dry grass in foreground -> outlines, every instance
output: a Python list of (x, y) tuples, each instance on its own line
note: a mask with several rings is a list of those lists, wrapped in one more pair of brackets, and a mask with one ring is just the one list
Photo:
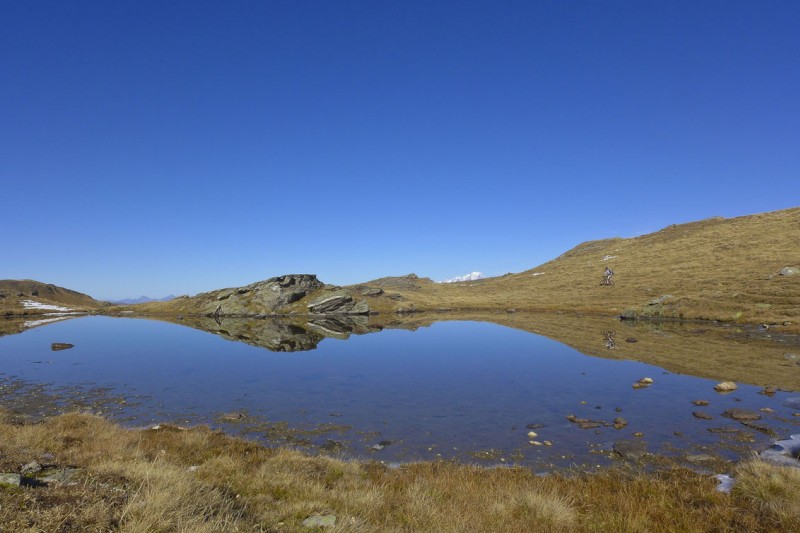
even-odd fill
[(0, 422), (0, 472), (17, 472), (30, 461), (82, 468), (72, 483), (40, 487), (0, 487), (0, 524), (7, 531), (312, 531), (301, 523), (315, 513), (336, 515), (336, 525), (327, 531), (678, 531), (800, 531), (800, 471), (754, 462), (741, 465), (735, 474), (739, 480), (731, 496), (718, 492), (712, 479), (682, 469), (650, 474), (615, 468), (598, 474), (536, 476), (527, 469), (488, 469), (449, 463), (419, 463), (391, 469), (379, 464), (348, 462), (322, 457), (310, 457), (294, 451), (267, 448), (204, 428), (184, 429), (166, 426), (158, 430), (125, 430), (99, 417), (73, 414), (56, 417), (36, 425), (16, 425), (6, 414)]

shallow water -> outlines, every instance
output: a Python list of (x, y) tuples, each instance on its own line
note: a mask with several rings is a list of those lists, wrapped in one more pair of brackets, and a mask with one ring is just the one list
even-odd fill
[[(546, 337), (489, 323), (444, 321), (416, 331), (392, 330), (340, 340), (326, 337), (311, 351), (286, 353), (275, 352), (175, 324), (128, 318), (86, 317), (50, 324), (0, 338), (0, 368), (7, 387), (13, 381), (40, 386), (60, 399), (101, 394), (127, 399), (104, 412), (132, 427), (162, 423), (205, 423), (269, 442), (315, 449), (322, 447), (344, 455), (394, 461), (446, 458), (494, 463), (520, 463), (543, 469), (575, 465), (586, 468), (610, 464), (615, 440), (646, 440), (649, 451), (677, 455), (708, 453), (730, 459), (767, 446), (776, 439), (719, 415), (728, 408), (757, 410), (766, 424), (782, 437), (797, 432), (799, 419), (785, 401), (798, 394), (780, 392), (772, 397), (759, 394), (760, 387), (742, 385), (734, 393), (723, 395), (713, 392), (716, 381), (671, 373), (644, 363), (590, 357)], [(621, 430), (608, 426), (582, 430), (565, 418), (569, 415), (609, 423), (621, 415), (629, 424)], [(552, 446), (530, 446), (527, 425), (538, 424), (536, 441), (552, 441)], [(634, 390), (631, 385), (644, 376), (655, 381), (646, 389)], [(52, 342), (74, 343), (72, 350), (50, 351)], [(691, 412), (700, 410), (714, 417), (709, 421), (696, 419)], [(708, 428), (735, 428), (738, 433), (710, 433)], [(240, 413), (243, 419), (234, 421), (221, 418), (222, 413)], [(710, 400), (710, 406), (694, 407), (691, 400)], [(391, 442), (379, 451), (371, 448), (380, 441)]]

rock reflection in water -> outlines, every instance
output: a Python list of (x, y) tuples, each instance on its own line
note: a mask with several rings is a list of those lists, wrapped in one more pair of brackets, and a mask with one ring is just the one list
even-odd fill
[(308, 318), (293, 318), (225, 318), (201, 317), (197, 316), (169, 319), (167, 321), (212, 333), (229, 340), (241, 342), (276, 352), (294, 352), (314, 350), (321, 341), (326, 338), (347, 339), (353, 334), (359, 335), (383, 330), (383, 325), (371, 325), (367, 316), (333, 315)]

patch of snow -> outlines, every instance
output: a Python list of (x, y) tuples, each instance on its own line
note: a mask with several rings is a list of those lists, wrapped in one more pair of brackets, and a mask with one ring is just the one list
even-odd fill
[(25, 309), (36, 309), (58, 311), (73, 311), (73, 309), (60, 306), (52, 305), (34, 301), (32, 300), (22, 300), (21, 303)]
[(532, 273), (532, 276), (540, 276), (545, 274), (545, 272), (536, 272)]
[(29, 328), (44, 324), (64, 320), (69, 317), (64, 316), (60, 316), (55, 318), (41, 319), (37, 320), (27, 321), (23, 323), (23, 327)]
[(610, 255), (606, 255), (602, 257), (602, 261), (605, 261), (616, 258), (618, 256)]
[(720, 492), (726, 493), (730, 493), (731, 490), (736, 480), (725, 474), (717, 474), (713, 476), (718, 482), (716, 489)]
[(769, 449), (762, 451), (759, 455), (760, 459), (782, 466), (787, 466), (800, 467), (800, 461), (797, 456), (800, 456), (800, 434), (793, 434), (789, 439), (779, 440), (774, 443)]
[(471, 272), (471, 273), (441, 281), (440, 283), (453, 283), (469, 281), (473, 281), (482, 279), (486, 276), (481, 272)]

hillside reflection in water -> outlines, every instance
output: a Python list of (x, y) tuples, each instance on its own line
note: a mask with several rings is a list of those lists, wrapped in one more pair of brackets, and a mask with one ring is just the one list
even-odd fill
[[(641, 362), (621, 360), (641, 349), (641, 359), (662, 357), (656, 338), (675, 352), (693, 353), (690, 340), (732, 347), (743, 342), (720, 334), (631, 328), (617, 323), (568, 318), (500, 317), (504, 320), (526, 321), (528, 330), (543, 330), (598, 357), (591, 357), (550, 338), (486, 322), (463, 321), (441, 322), (414, 331), (401, 329), (430, 325), (423, 320), (322, 318), (316, 321), (183, 319), (182, 323), (198, 330), (158, 321), (88, 317), (48, 325), (0, 338), (3, 375), (62, 388), (104, 387), (118, 395), (136, 397), (117, 414), (133, 426), (168, 421), (211, 424), (269, 442), (387, 461), (450, 458), (548, 466), (607, 464), (614, 441), (641, 438), (651, 451), (681, 454), (705, 452), (732, 458), (754, 447), (765, 447), (774, 438), (719, 415), (733, 407), (762, 412), (762, 423), (781, 436), (798, 432), (793, 410), (784, 404), (794, 394), (781, 392), (771, 397), (759, 394), (761, 387), (743, 384), (734, 394), (720, 395), (712, 391), (717, 379), (680, 375)], [(692, 415), (697, 398), (710, 401), (704, 409), (714, 420), (699, 420)], [(601, 424), (584, 430), (566, 419), (569, 414)], [(785, 374), (783, 354), (765, 353), (764, 358)], [(528, 425), (536, 425), (537, 441), (550, 441), (552, 446), (530, 446)], [(633, 390), (632, 384), (646, 375), (655, 381), (647, 389)], [(51, 342), (70, 342), (76, 348), (51, 353)], [(610, 423), (623, 416), (628, 425), (615, 430)], [(679, 367), (695, 357), (672, 357)], [(708, 428), (734, 429), (728, 433), (711, 433)]]

